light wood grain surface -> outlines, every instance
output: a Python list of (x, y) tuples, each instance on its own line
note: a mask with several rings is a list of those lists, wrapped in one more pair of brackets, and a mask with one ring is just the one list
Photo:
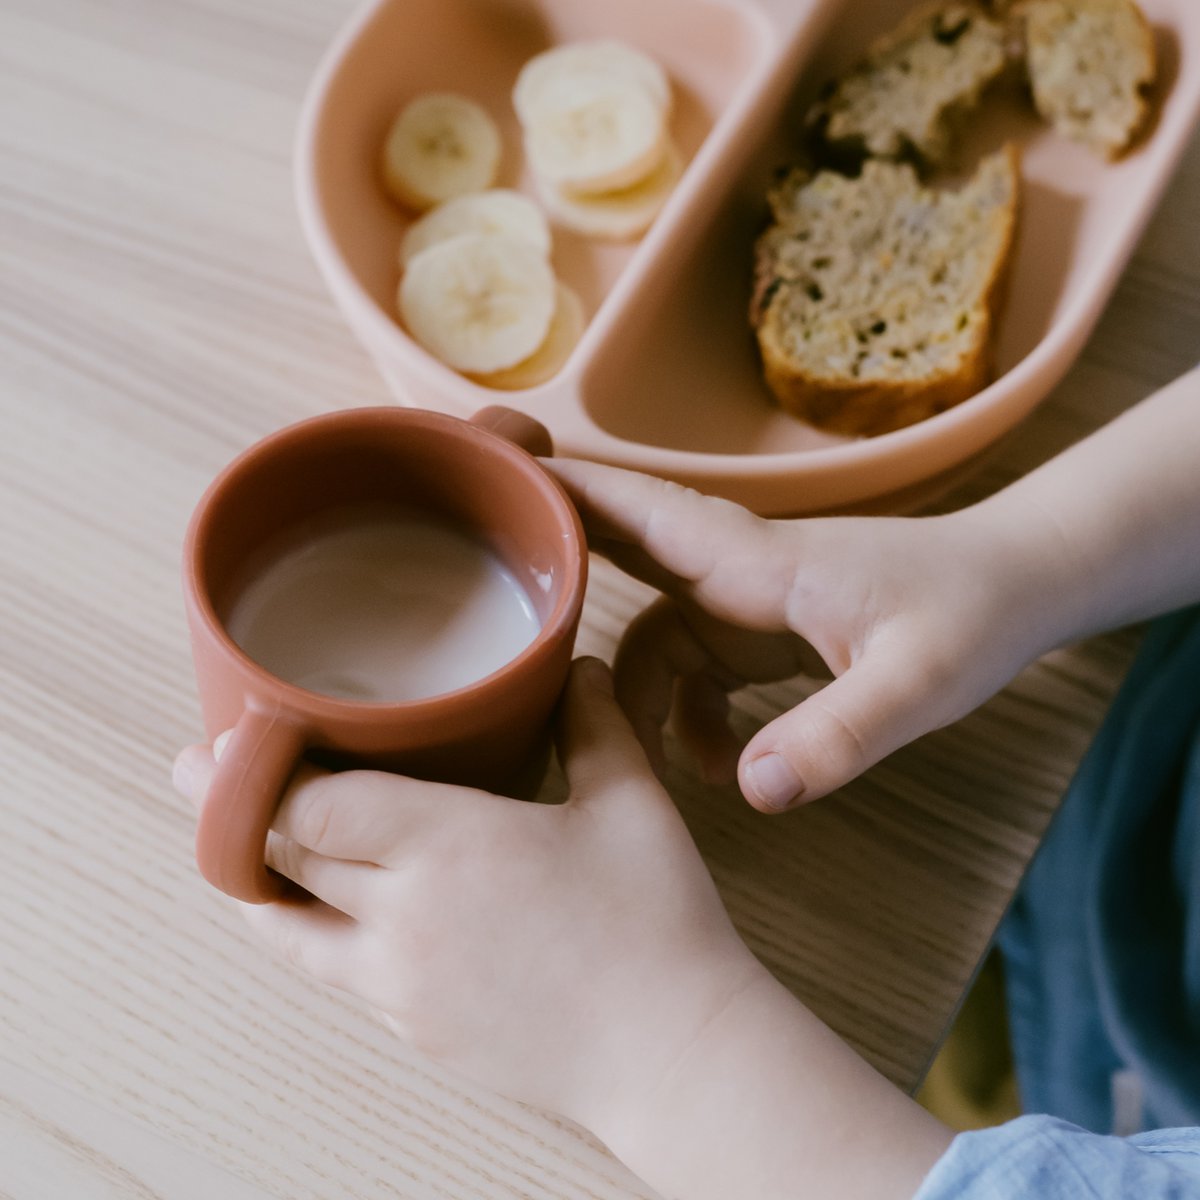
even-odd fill
[[(336, 315), (303, 246), (291, 200), (290, 144), (299, 101), (320, 52), (349, 12), (349, 0), (7, 0), (0, 15), (0, 740), (0, 1195), (18, 1200), (75, 1197), (500, 1198), (620, 1200), (649, 1193), (577, 1129), (494, 1096), (420, 1061), (351, 1002), (267, 959), (229, 904), (201, 883), (191, 862), (192, 817), (167, 782), (172, 755), (200, 732), (176, 573), (186, 517), (210, 477), (240, 448), (283, 424), (334, 407), (386, 402), (386, 391)], [(772, 969), (888, 1075), (906, 1088), (918, 1082), (1135, 644), (1128, 631), (1050, 655), (974, 716), (895, 755), (837, 798), (781, 820), (756, 817), (732, 792), (701, 788), (680, 766), (671, 782), (740, 929)], [(1194, 143), (1095, 337), (1058, 392), (949, 503), (964, 503), (1030, 468), (1191, 365), (1200, 341), (1200, 141)], [(648, 593), (597, 563), (580, 649), (605, 655)], [(747, 729), (797, 700), (795, 683), (745, 695), (739, 707)]]

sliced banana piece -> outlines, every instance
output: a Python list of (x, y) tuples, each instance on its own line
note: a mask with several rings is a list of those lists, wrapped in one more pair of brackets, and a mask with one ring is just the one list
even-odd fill
[(398, 303), (401, 317), (414, 338), (443, 362), (463, 372), (488, 373), (514, 366), (533, 354), (545, 341), (556, 306), (556, 279), (544, 253), (528, 242), (503, 235), (468, 233), (437, 243), (413, 257), (399, 284)]
[(425, 93), (412, 100), (397, 116), (388, 133), (383, 150), (383, 178), (388, 191), (403, 204), (420, 211), (459, 195), (486, 189), (494, 182), (500, 162), (501, 138), (495, 122), (480, 105), (456, 93)]
[(549, 225), (541, 209), (527, 197), (511, 189), (490, 189), (453, 198), (435, 207), (411, 225), (402, 239), (400, 250), (400, 264), (403, 269), (419, 253), (435, 244), (466, 233), (499, 234), (528, 242), (546, 255), (550, 254), (552, 241)]
[(530, 357), (507, 369), (473, 377), (480, 383), (497, 389), (516, 390), (533, 387), (550, 379), (562, 368), (585, 328), (585, 316), (583, 304), (576, 292), (559, 282), (556, 288), (556, 306), (545, 340)]
[(662, 67), (649, 56), (627, 44), (614, 39), (594, 39), (564, 44), (543, 52), (527, 62), (519, 74), (513, 91), (513, 105), (522, 124), (532, 124), (540, 107), (539, 95), (543, 87), (561, 78), (578, 78), (591, 75), (635, 84), (645, 89), (650, 98), (668, 115), (672, 99), (670, 80)]
[(586, 236), (612, 240), (625, 240), (641, 235), (651, 224), (682, 174), (683, 162), (681, 154), (673, 144), (669, 144), (658, 166), (649, 177), (629, 188), (585, 197), (571, 195), (543, 180), (538, 180), (539, 196), (552, 220), (566, 228)]
[(561, 190), (576, 194), (593, 194), (626, 188), (647, 177), (661, 161), (667, 140), (666, 114), (643, 86), (596, 75), (557, 76), (539, 88), (530, 120), (525, 125), (525, 149), (535, 175)]

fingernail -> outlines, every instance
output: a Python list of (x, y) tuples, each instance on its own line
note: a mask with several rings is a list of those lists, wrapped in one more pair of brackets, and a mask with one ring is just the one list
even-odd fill
[(803, 783), (790, 763), (776, 752), (769, 752), (747, 763), (746, 778), (750, 789), (763, 808), (774, 811), (781, 811), (791, 806), (803, 791)]
[(217, 736), (213, 743), (212, 750), (214, 761), (219, 761), (230, 738), (232, 737), (233, 730), (226, 730)]
[(184, 796), (190, 798), (192, 793), (195, 779), (194, 773), (186, 755), (180, 755), (175, 759), (172, 770), (172, 779), (173, 785), (178, 792)]

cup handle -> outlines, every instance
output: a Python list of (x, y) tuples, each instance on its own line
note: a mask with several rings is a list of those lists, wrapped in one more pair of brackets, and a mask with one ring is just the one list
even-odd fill
[(200, 813), (196, 837), (196, 861), (202, 875), (209, 883), (236, 899), (251, 903), (266, 903), (281, 897), (282, 879), (265, 866), (266, 837), (285, 786), (305, 747), (305, 732), (295, 720), (277, 708), (269, 712), (249, 704), (238, 721), (218, 763)]
[(479, 410), (470, 419), (470, 423), (501, 436), (536, 457), (551, 457), (555, 451), (550, 433), (543, 424), (528, 415), (503, 405), (492, 405)]

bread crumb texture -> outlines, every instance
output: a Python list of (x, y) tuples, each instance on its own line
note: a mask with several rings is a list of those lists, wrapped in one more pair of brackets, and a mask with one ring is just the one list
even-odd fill
[(1155, 77), (1155, 53), (1152, 31), (1133, 0), (1026, 0), (1015, 9), (1024, 26), (1027, 68), (1035, 105), (1040, 114), (1062, 134), (1114, 159), (1132, 143), (1149, 113), (1148, 93)]
[(856, 179), (830, 171), (793, 170), (769, 195), (774, 222), (757, 243), (752, 313), (769, 387), (785, 409), (819, 427), (846, 435), (873, 435), (899, 429), (951, 407), (983, 387), (989, 372), (990, 345), (1017, 224), (1020, 163), (1012, 146), (981, 161), (970, 181), (957, 191), (927, 189), (909, 164), (869, 159)]
[(1005, 23), (992, 19), (981, 4), (939, 2), (916, 9), (895, 29), (871, 44), (863, 61), (833, 86), (831, 93), (808, 114), (812, 132), (828, 153), (844, 159), (874, 157), (891, 159), (914, 158), (923, 166), (937, 165), (945, 160), (962, 117), (976, 106), (984, 89), (1003, 72), (1007, 62)]

